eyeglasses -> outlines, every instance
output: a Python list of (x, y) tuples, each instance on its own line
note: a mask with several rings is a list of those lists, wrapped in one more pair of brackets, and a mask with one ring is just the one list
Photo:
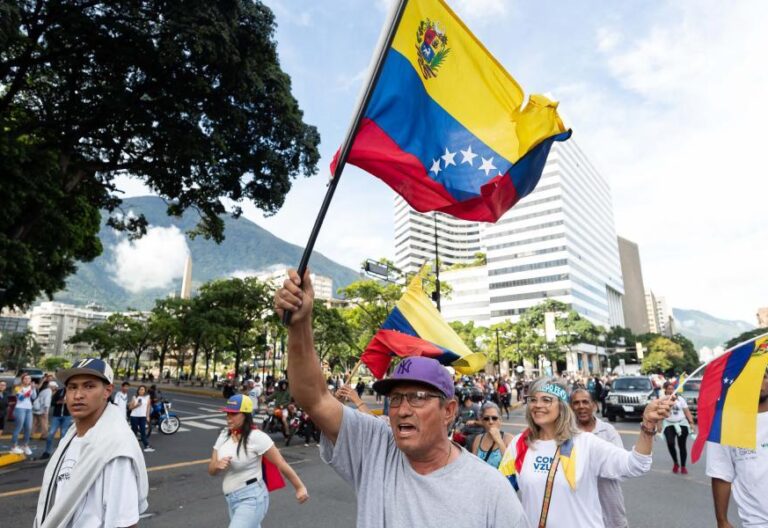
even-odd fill
[(444, 399), (443, 395), (431, 393), (426, 391), (416, 391), (414, 392), (402, 393), (394, 392), (389, 394), (390, 406), (392, 408), (398, 408), (402, 403), (404, 398), (407, 399), (409, 405), (414, 408), (424, 407), (430, 398), (437, 398)]
[(548, 396), (543, 396), (539, 398), (531, 397), (527, 397), (527, 404), (530, 406), (539, 406), (543, 407), (548, 408), (555, 402), (556, 398)]
[(499, 420), (499, 417), (497, 416), (483, 416), (482, 419), (484, 421), (494, 421), (494, 422)]

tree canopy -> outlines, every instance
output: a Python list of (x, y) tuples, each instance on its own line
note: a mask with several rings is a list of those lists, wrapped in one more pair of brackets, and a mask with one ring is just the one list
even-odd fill
[(175, 216), (192, 207), (202, 218), (194, 233), (221, 241), (223, 236), (224, 197), (236, 204), (228, 212), (237, 217), (242, 211), (237, 204), (247, 199), (269, 214), (279, 210), (295, 176), (314, 174), (319, 157), (317, 129), (303, 122), (303, 114), (291, 92), (290, 79), (279, 65), (274, 38), (274, 14), (258, 0), (191, 0), (187, 2), (54, 0), (11, 0), (0, 4), (0, 164), (3, 168), (0, 197), (0, 306), (29, 304), (42, 292), (50, 297), (74, 271), (76, 261), (90, 261), (102, 252), (98, 236), (101, 209), (109, 213), (108, 224), (135, 237), (146, 233), (147, 220), (121, 211), (117, 176), (132, 176), (168, 201), (168, 213)]

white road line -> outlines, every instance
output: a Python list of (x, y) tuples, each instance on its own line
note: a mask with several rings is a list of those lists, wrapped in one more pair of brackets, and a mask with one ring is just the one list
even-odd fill
[(206, 422), (211, 423), (213, 423), (221, 425), (227, 425), (227, 423), (226, 419), (220, 418), (210, 418), (206, 420)]
[(189, 426), (201, 429), (208, 429), (206, 430), (215, 429), (219, 429), (220, 427), (216, 425), (213, 425), (202, 422), (198, 422), (186, 420), (183, 423), (188, 426)]
[(198, 409), (207, 412), (214, 412), (221, 413), (221, 412), (218, 408), (214, 408), (210, 407), (199, 406)]
[(180, 427), (177, 432), (188, 432), (191, 430), (189, 429), (184, 427)]

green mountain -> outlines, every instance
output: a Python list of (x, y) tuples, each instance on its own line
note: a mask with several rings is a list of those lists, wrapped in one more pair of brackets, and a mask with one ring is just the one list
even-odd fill
[(720, 319), (709, 314), (697, 310), (693, 310), (673, 308), (672, 312), (677, 324), (677, 331), (692, 341), (697, 349), (706, 346), (711, 348), (722, 345), (730, 339), (742, 333), (755, 328), (755, 326), (744, 321)]
[[(301, 247), (288, 243), (247, 219), (226, 217), (225, 239), (221, 244), (199, 237), (192, 239), (185, 237), (193, 261), (192, 280), (193, 291), (202, 284), (214, 279), (229, 277), (239, 273), (262, 271), (279, 267), (297, 267), (303, 251)], [(177, 256), (172, 270), (165, 270), (170, 276), (177, 275), (175, 279), (159, 287), (140, 289), (135, 286), (126, 288), (125, 276), (119, 284), (117, 277), (117, 256), (120, 243), (125, 250), (125, 236), (116, 232), (102, 223), (100, 238), (104, 247), (103, 254), (92, 262), (81, 264), (77, 273), (68, 280), (66, 289), (55, 295), (55, 300), (80, 305), (94, 302), (110, 310), (123, 310), (127, 308), (148, 309), (154, 305), (154, 300), (180, 291), (183, 260), (179, 266)], [(175, 226), (182, 233), (189, 232), (198, 222), (194, 212), (187, 211), (182, 218), (170, 217), (166, 214), (166, 204), (158, 197), (147, 196), (124, 199), (122, 208), (125, 212), (144, 213), (151, 228)], [(360, 278), (358, 273), (329, 259), (315, 251), (310, 260), (310, 268), (314, 273), (332, 278), (334, 291)], [(161, 269), (164, 264), (162, 251), (157, 251), (155, 266)], [(178, 232), (172, 230), (177, 245), (183, 250)]]

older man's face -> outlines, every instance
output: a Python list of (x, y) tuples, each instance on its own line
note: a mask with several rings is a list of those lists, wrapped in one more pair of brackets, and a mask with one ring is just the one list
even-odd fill
[[(390, 424), (392, 428), (396, 444), (401, 451), (411, 458), (420, 459), (427, 456), (438, 446), (443, 450), (444, 440), (447, 436), (447, 427), (456, 412), (456, 401), (452, 399), (441, 405), (442, 399), (435, 397), (427, 400), (422, 407), (414, 407), (404, 398), (398, 407), (390, 407), (389, 412)], [(437, 395), (441, 394), (436, 389), (419, 384), (410, 384), (404, 383), (395, 387), (389, 395), (411, 393), (421, 391)]]

